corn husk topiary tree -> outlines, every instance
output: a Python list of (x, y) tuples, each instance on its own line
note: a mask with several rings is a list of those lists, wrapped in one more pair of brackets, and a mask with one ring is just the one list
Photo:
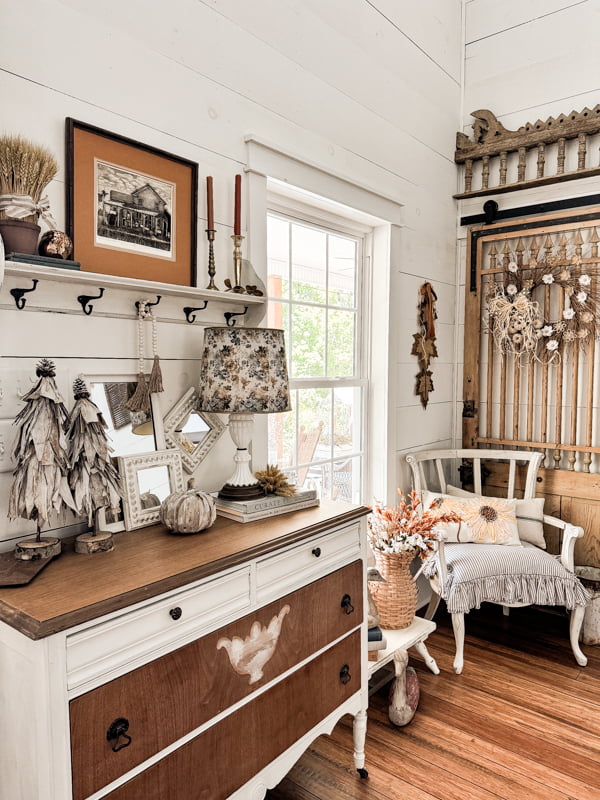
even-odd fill
[[(69, 483), (78, 512), (86, 517), (91, 528), (98, 510), (107, 507), (113, 509), (118, 508), (120, 501), (119, 479), (117, 471), (111, 460), (111, 451), (106, 433), (107, 425), (99, 408), (90, 398), (90, 393), (83, 379), (77, 378), (74, 382), (73, 388), (75, 403), (70, 415), (67, 434), (68, 442), (68, 454), (71, 465)], [(113, 549), (112, 534), (106, 531), (98, 532), (94, 530), (76, 537), (75, 548), (77, 552), (88, 553), (107, 551)]]
[(12, 453), (16, 466), (9, 497), (8, 515), (10, 519), (22, 518), (35, 520), (37, 524), (36, 539), (18, 541), (15, 550), (16, 559), (33, 560), (57, 555), (61, 549), (60, 540), (54, 537), (41, 537), (41, 528), (48, 523), (52, 512), (57, 514), (67, 507), (75, 512), (75, 505), (68, 482), (69, 462), (67, 452), (67, 442), (65, 434), (68, 414), (54, 379), (55, 371), (53, 362), (43, 358), (36, 367), (37, 383), (24, 397), (25, 405), (14, 420), (19, 427)]

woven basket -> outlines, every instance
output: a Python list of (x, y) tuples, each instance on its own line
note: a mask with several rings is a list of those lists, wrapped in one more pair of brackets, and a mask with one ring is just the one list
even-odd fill
[(417, 604), (417, 587), (409, 569), (411, 563), (414, 558), (414, 552), (391, 553), (382, 552), (375, 549), (374, 554), (376, 565), (385, 582), (374, 582), (370, 584), (370, 590), (375, 602), (379, 616), (379, 623), (382, 628), (391, 629), (401, 629), (409, 626), (414, 618)]

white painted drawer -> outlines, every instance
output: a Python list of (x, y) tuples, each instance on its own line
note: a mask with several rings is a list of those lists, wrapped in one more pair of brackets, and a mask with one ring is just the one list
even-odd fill
[(338, 528), (283, 551), (275, 555), (257, 561), (256, 596), (259, 605), (284, 595), (338, 568), (355, 560), (361, 556), (361, 523), (357, 522), (347, 526)]
[(235, 572), (169, 593), (135, 608), (111, 616), (98, 623), (68, 635), (66, 640), (67, 684), (69, 691), (84, 686), (86, 691), (99, 683), (105, 683), (121, 674), (203, 635), (230, 620), (240, 616), (250, 609), (250, 566), (245, 567)]

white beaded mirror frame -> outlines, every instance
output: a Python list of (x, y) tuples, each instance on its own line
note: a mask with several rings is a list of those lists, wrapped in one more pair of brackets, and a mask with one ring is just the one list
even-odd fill
[(160, 505), (170, 493), (184, 491), (184, 484), (180, 453), (176, 450), (162, 450), (157, 452), (128, 456), (118, 457), (119, 471), (121, 480), (126, 531), (154, 524), (159, 521)]
[[(226, 425), (217, 414), (198, 411), (198, 393), (194, 387), (190, 387), (182, 396), (164, 418), (163, 423), (165, 443), (168, 448), (176, 449), (180, 452), (183, 468), (189, 473), (193, 473), (209, 452), (223, 433)], [(206, 430), (198, 431), (196, 435), (186, 432), (185, 428), (192, 415), (197, 415), (199, 419), (205, 423)]]

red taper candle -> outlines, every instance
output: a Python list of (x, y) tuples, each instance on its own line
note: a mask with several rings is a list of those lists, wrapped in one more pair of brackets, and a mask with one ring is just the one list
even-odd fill
[(210, 230), (214, 230), (214, 218), (213, 195), (213, 176), (207, 176), (206, 180), (207, 200), (207, 228)]
[(241, 235), (241, 175), (237, 174), (235, 177), (235, 194), (234, 217), (234, 235)]

